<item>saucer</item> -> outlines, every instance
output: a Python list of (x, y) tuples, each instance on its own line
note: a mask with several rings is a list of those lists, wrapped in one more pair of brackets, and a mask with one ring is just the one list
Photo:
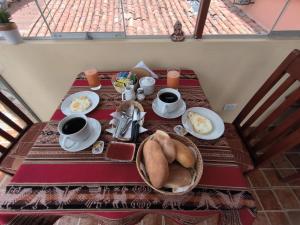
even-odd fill
[(180, 106), (175, 110), (171, 112), (165, 113), (161, 113), (157, 107), (157, 98), (153, 100), (152, 107), (153, 111), (159, 116), (163, 118), (169, 119), (173, 119), (179, 117), (185, 113), (186, 109), (186, 104), (183, 99), (180, 99)]
[(77, 142), (75, 145), (70, 148), (66, 148), (63, 146), (62, 145), (63, 137), (61, 134), (59, 137), (59, 143), (61, 147), (62, 148), (67, 151), (70, 152), (76, 152), (81, 151), (89, 147), (95, 143), (99, 137), (101, 133), (101, 126), (100, 122), (93, 118), (88, 118), (88, 123), (90, 131), (90, 135), (89, 138), (81, 142)]

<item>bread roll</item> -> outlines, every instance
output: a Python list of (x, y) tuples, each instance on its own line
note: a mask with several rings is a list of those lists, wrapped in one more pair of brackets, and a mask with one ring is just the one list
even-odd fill
[(192, 175), (189, 169), (185, 168), (179, 164), (175, 162), (176, 163), (172, 163), (169, 168), (169, 176), (165, 184), (164, 183), (164, 187), (171, 188), (177, 188), (189, 185), (192, 181)]
[(176, 156), (176, 151), (175, 146), (170, 137), (166, 132), (159, 130), (157, 130), (154, 135), (154, 140), (156, 140), (160, 145), (169, 163), (171, 163), (175, 160)]
[(188, 118), (190, 121), (192, 125), (194, 130), (198, 133), (202, 134), (206, 134), (210, 133), (213, 129), (213, 126), (210, 120), (203, 116), (195, 112), (190, 111), (188, 114)]
[(160, 146), (156, 141), (152, 140), (148, 140), (144, 145), (143, 149), (143, 153), (145, 164), (146, 170), (150, 180), (151, 184), (156, 188), (161, 188), (164, 184), (168, 178), (169, 175), (169, 171), (168, 162)]
[(185, 145), (179, 141), (174, 139), (172, 139), (175, 145), (176, 149), (176, 160), (183, 166), (187, 168), (193, 168), (195, 164), (196, 159), (194, 154), (191, 149), (190, 149)]

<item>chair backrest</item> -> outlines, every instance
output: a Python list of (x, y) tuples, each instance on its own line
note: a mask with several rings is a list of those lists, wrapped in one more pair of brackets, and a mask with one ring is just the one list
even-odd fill
[[(0, 91), (0, 103), (1, 105), (0, 118), (2, 126), (0, 126), (0, 137), (4, 138), (10, 144), (6, 146), (0, 145), (0, 150), (1, 154), (0, 159), (0, 163), (5, 157), (9, 151), (32, 125), (33, 123), (13, 102)], [(14, 130), (17, 135), (13, 135), (6, 130), (5, 131), (4, 127), (8, 127), (2, 125), (7, 125)], [(22, 122), (22, 126), (21, 126), (11, 119), (12, 117), (16, 118), (20, 121)], [(4, 108), (8, 110), (3, 110)]]
[[(265, 161), (270, 157), (280, 152), (286, 151), (300, 144), (300, 130), (299, 126), (300, 122), (300, 111), (299, 107), (291, 113), (287, 113), (294, 104), (299, 103), (300, 97), (300, 90), (299, 86), (300, 76), (300, 50), (293, 50), (279, 66), (250, 100), (233, 122), (238, 132), (253, 158), (257, 159), (257, 165)], [(264, 153), (261, 157), (257, 157), (257, 152), (260, 151)]]

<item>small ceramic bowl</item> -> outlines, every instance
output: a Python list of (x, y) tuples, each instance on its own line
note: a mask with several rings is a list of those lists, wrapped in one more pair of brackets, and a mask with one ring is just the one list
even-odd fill
[(107, 150), (105, 154), (105, 157), (113, 161), (128, 162), (133, 161), (135, 153), (136, 145), (133, 143), (127, 143), (111, 141), (108, 146)]

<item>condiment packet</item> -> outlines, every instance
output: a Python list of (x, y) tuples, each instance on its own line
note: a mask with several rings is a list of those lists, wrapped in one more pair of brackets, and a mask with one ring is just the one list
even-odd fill
[(103, 152), (104, 148), (104, 142), (102, 141), (98, 141), (95, 143), (94, 144), (92, 148), (92, 153), (95, 154), (101, 154)]

